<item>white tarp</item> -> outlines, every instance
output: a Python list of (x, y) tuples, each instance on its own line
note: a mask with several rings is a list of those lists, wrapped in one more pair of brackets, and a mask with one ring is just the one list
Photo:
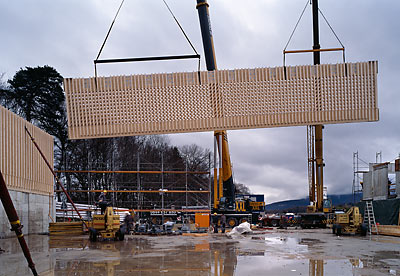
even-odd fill
[(246, 233), (251, 233), (252, 231), (248, 222), (244, 222), (239, 225), (233, 228), (232, 231), (228, 232), (226, 236), (239, 235)]

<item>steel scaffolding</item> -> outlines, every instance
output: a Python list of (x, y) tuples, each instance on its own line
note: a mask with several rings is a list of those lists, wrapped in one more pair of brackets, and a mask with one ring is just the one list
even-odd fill
[[(207, 162), (208, 170), (189, 170), (188, 161), (185, 159), (182, 170), (174, 164), (166, 163), (162, 154), (159, 163), (147, 162), (138, 154), (134, 159), (136, 159), (136, 165), (129, 164), (129, 168), (136, 167), (135, 170), (123, 168), (115, 168), (114, 159), (107, 162), (88, 162), (88, 167), (84, 170), (61, 170), (56, 172), (59, 173), (69, 174), (70, 178), (75, 181), (78, 187), (83, 186), (79, 181), (84, 182), (85, 189), (72, 189), (68, 191), (72, 194), (87, 194), (87, 201), (79, 203), (95, 204), (97, 198), (95, 194), (107, 190), (111, 195), (113, 206), (126, 207), (141, 210), (164, 209), (179, 209), (191, 207), (210, 209), (210, 172), (210, 161)], [(108, 170), (102, 168), (112, 168)]]

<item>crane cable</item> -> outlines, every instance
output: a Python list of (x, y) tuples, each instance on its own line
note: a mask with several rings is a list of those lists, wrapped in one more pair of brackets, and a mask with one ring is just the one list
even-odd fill
[(182, 32), (187, 41), (193, 50), (194, 50), (195, 54), (199, 55), (198, 62), (198, 74), (199, 80), (201, 83), (200, 76), (200, 56), (196, 50), (194, 46), (191, 42), (183, 28), (177, 19), (174, 14), (165, 0), (163, 0), (164, 3), (167, 8), (174, 19), (178, 26)]
[[(186, 33), (176, 17), (165, 0), (163, 0), (163, 1), (165, 5), (177, 24), (189, 44), (195, 53), (195, 54), (199, 56), (198, 59), (198, 72), (199, 80), (201, 83), (200, 76), (200, 56), (196, 50), (194, 46), (188, 37)], [(122, 0), (122, 1), (111, 24), (101, 47), (96, 58), (96, 60), (98, 60), (100, 56), (108, 38), (110, 34), (117, 17), (120, 11), (125, 0)], [(95, 78), (97, 78), (97, 67), (95, 62)], [(97, 80), (95, 83), (97, 87)]]
[[(113, 20), (108, 31), (101, 47), (96, 58), (96, 60), (98, 60), (105, 45), (108, 38), (110, 34), (117, 17), (125, 0), (122, 0), (122, 1)], [(97, 66), (95, 62), (94, 66), (95, 74), (95, 88), (97, 91)]]
[(308, 5), (309, 1), (310, 0), (307, 0), (306, 3), (306, 4), (296, 24), (292, 32), (286, 45), (284, 49), (284, 51), (286, 50), (295, 32), (297, 28), (299, 23), (301, 20)]
[[(344, 50), (345, 48), (343, 44), (336, 33), (327, 19), (319, 7), (318, 9), (319, 11), (326, 23), (343, 49), (343, 59), (345, 63), (345, 55)], [(286, 50), (301, 20), (307, 7), (309, 3), (312, 4), (312, 0), (307, 0), (304, 8), (294, 28), (284, 49), (284, 51)]]
[(110, 27), (104, 40), (102, 45), (96, 58), (96, 60), (99, 59), (100, 56), (102, 51), (109, 36), (115, 22), (118, 15), (125, 0), (122, 0), (122, 1), (113, 20)]
[(332, 27), (328, 21), (325, 16), (319, 8), (318, 9), (319, 11), (322, 16), (329, 27), (336, 38), (343, 48), (345, 48), (343, 44), (337, 35)]
[(174, 14), (165, 0), (163, 0), (164, 3), (167, 8), (177, 24), (180, 29), (185, 37), (187, 41), (190, 45), (193, 50), (194, 50), (195, 54), (199, 55), (198, 54), (198, 53), (188, 37), (183, 28), (177, 19)]

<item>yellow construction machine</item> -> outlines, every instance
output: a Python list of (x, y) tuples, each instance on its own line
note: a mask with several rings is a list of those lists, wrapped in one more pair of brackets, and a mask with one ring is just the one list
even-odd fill
[(120, 215), (115, 215), (112, 207), (107, 207), (104, 214), (97, 214), (93, 215), (92, 225), (89, 229), (89, 236), (90, 240), (94, 242), (97, 241), (99, 236), (103, 239), (111, 239), (123, 241), (124, 237), (124, 233), (120, 230)]
[(332, 229), (333, 233), (338, 235), (345, 234), (360, 234), (364, 237), (366, 235), (368, 228), (363, 222), (362, 215), (361, 215), (357, 206), (353, 206), (344, 213), (337, 213), (335, 219)]

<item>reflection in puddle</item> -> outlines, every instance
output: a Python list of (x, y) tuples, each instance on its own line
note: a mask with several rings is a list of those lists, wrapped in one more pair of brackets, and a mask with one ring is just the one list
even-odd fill
[[(150, 237), (136, 236), (122, 242), (89, 242), (86, 237), (74, 238), (62, 238), (50, 239), (46, 237), (31, 238), (32, 249), (41, 276), (70, 275), (93, 275), (97, 276), (132, 275), (182, 275), (195, 276), (199, 275), (220, 276), (249, 275), (307, 275), (311, 276), (344, 275), (356, 276), (379, 275), (400, 275), (399, 267), (400, 251), (376, 250), (370, 256), (360, 255), (354, 258), (337, 255), (328, 258), (329, 247), (322, 247), (326, 242), (318, 239), (258, 235), (234, 240), (222, 236), (194, 237)], [(23, 258), (14, 240), (0, 240), (0, 247), (6, 251), (0, 255), (0, 275), (30, 275)]]
[(304, 254), (308, 252), (308, 247), (309, 249), (310, 244), (305, 244), (300, 240), (296, 238), (288, 237), (265, 237), (265, 244), (267, 247), (272, 247), (273, 251), (279, 250), (280, 252), (292, 255), (293, 255), (294, 258), (297, 254)]
[(310, 259), (309, 262), (309, 275), (312, 276), (323, 276), (324, 274), (324, 260), (316, 260)]

